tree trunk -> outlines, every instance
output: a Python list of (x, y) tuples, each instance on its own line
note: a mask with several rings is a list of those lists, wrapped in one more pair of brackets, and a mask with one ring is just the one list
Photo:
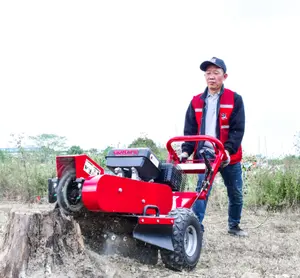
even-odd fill
[(0, 213), (0, 223), (1, 228), (5, 226), (4, 232), (0, 230), (0, 278), (64, 278), (75, 277), (94, 278), (109, 277), (107, 266), (101, 266), (101, 263), (95, 261), (96, 256), (117, 254), (123, 257), (130, 257), (146, 264), (156, 264), (158, 259), (158, 250), (135, 240), (131, 236), (135, 221), (99, 213), (86, 212), (76, 217), (67, 217), (61, 214), (59, 209), (24, 207), (23, 205), (16, 210), (12, 210), (4, 216)]
[(60, 210), (46, 211), (35, 211), (31, 209), (25, 209), (17, 211), (11, 212), (9, 216), (7, 227), (2, 244), (0, 248), (0, 277), (10, 278), (41, 277), (94, 277), (92, 265), (85, 251), (83, 239), (79, 225), (72, 218), (69, 220), (61, 216)]

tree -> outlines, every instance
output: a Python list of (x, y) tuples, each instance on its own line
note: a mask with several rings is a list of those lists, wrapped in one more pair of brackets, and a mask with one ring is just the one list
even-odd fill
[(40, 149), (40, 153), (42, 157), (40, 162), (44, 162), (52, 158), (50, 156), (66, 150), (66, 137), (55, 135), (57, 134), (39, 134), (41, 135), (33, 136), (29, 136), (29, 138), (35, 146), (39, 148)]
[(168, 159), (168, 152), (166, 148), (167, 147), (159, 147), (159, 151), (158, 156), (159, 159), (165, 161)]
[(76, 154), (83, 154), (84, 152), (84, 151), (80, 146), (74, 145), (72, 146), (68, 149), (67, 154), (71, 155)]
[(90, 148), (87, 152), (90, 154), (94, 155), (98, 154), (98, 150), (95, 148)]
[(0, 152), (0, 160), (2, 163), (5, 159), (5, 155), (3, 151), (1, 149)]
[(113, 147), (109, 146), (107, 147), (103, 150), (100, 153), (97, 157), (96, 163), (97, 161), (99, 164), (100, 165), (103, 167), (105, 167), (106, 163), (106, 158), (105, 158), (108, 153), (112, 148)]
[(141, 136), (135, 139), (128, 147), (131, 148), (138, 148), (145, 147), (150, 148), (153, 153), (157, 156), (159, 160), (166, 160), (168, 156), (168, 153), (166, 148), (161, 146), (157, 146), (157, 144), (151, 139), (146, 136), (148, 135), (141, 135)]
[(155, 143), (152, 139), (148, 138), (147, 137), (146, 135), (142, 135), (134, 140), (128, 147), (131, 148), (137, 148), (146, 147), (151, 149), (154, 154), (158, 155), (159, 153), (159, 149)]
[(66, 137), (55, 135), (57, 134), (39, 134), (41, 135), (33, 136), (29, 136), (29, 137), (33, 142), (36, 146), (44, 150), (48, 150), (50, 151), (57, 152), (62, 151), (66, 149)]

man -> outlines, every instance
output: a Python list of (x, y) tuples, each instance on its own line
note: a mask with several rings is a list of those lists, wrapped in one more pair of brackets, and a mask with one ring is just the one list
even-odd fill
[[(185, 120), (184, 135), (195, 135), (199, 134), (208, 135), (218, 138), (223, 144), (228, 157), (227, 161), (223, 162), (220, 172), (227, 190), (229, 200), (228, 215), (228, 232), (233, 235), (242, 236), (247, 236), (247, 233), (240, 228), (240, 222), (243, 204), (243, 193), (242, 189), (243, 185), (241, 164), (242, 154), (242, 150), (241, 143), (244, 135), (245, 121), (244, 104), (240, 95), (224, 87), (224, 82), (228, 76), (226, 66), (223, 60), (215, 57), (210, 60), (205, 61), (200, 65), (200, 69), (205, 72), (205, 76), (207, 87), (203, 93), (193, 97), (187, 110)], [(182, 144), (182, 152), (180, 156), (181, 161), (185, 161), (194, 152), (194, 159), (201, 158), (200, 152), (201, 148), (211, 159), (213, 156), (213, 149), (211, 143), (202, 141), (195, 145), (195, 142), (186, 142)], [(207, 204), (207, 200), (197, 200), (193, 209), (201, 224), (204, 231), (203, 220)], [(199, 174), (199, 176), (196, 190), (199, 191), (205, 174)]]

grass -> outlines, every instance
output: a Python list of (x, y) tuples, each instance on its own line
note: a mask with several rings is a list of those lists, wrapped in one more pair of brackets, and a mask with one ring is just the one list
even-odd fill
[(246, 192), (246, 198), (248, 206), (265, 206), (270, 209), (278, 209), (286, 207), (297, 207), (300, 202), (300, 164), (299, 163), (287, 163), (283, 164), (279, 167), (272, 167), (261, 169), (257, 169), (250, 174), (245, 182)]
[[(47, 184), (48, 178), (55, 177), (56, 172), (55, 165), (55, 153), (51, 153), (33, 152), (26, 152), (21, 149), (18, 154), (12, 154), (0, 152), (0, 198), (8, 200), (17, 200), (28, 201), (37, 196), (47, 196)], [(277, 164), (266, 167), (257, 168), (247, 172), (244, 176), (244, 184), (245, 206), (254, 207), (266, 207), (270, 209), (279, 209), (287, 207), (297, 207), (300, 203), (300, 159), (283, 159), (282, 161), (278, 161)], [(212, 203), (222, 208), (227, 205), (227, 196), (226, 189), (218, 173), (214, 185), (210, 198)], [(197, 175), (189, 175), (185, 191), (194, 191), (197, 183)], [(99, 154), (91, 157), (101, 165), (105, 165), (103, 155)]]
[(36, 196), (42, 196), (46, 195), (47, 185), (47, 181), (51, 176), (55, 175), (55, 167), (54, 163), (49, 160), (48, 162), (41, 162), (38, 155), (33, 155), (29, 153), (15, 155), (5, 154), (5, 155), (0, 162), (0, 196), (2, 199), (15, 200), (25, 200), (29, 201)]

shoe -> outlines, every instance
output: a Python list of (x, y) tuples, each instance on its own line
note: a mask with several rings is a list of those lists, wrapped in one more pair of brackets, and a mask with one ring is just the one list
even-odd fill
[(236, 226), (229, 229), (228, 232), (230, 234), (235, 236), (246, 237), (248, 236), (248, 233), (240, 228), (239, 225), (236, 225)]

